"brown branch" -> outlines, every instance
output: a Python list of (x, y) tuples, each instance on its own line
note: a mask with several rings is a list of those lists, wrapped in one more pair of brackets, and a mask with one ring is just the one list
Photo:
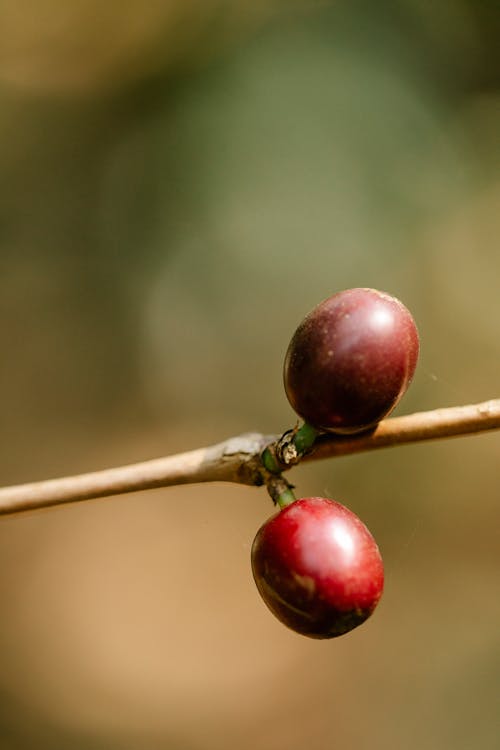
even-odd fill
[(318, 440), (313, 454), (303, 460), (340, 456), (374, 449), (432, 440), (469, 435), (490, 430), (500, 429), (500, 398), (472, 405), (444, 408), (383, 420), (374, 431), (355, 436), (321, 436)]
[(216, 445), (166, 457), (94, 472), (2, 488), (0, 488), (0, 515), (12, 514), (17, 512), (112, 495), (183, 484), (222, 481), (258, 485), (264, 482), (260, 472), (260, 455), (265, 446), (276, 437), (257, 434), (249, 434), (233, 438)]
[[(0, 516), (88, 499), (162, 487), (185, 484), (218, 481), (255, 485), (262, 485), (270, 477), (260, 462), (260, 455), (266, 446), (277, 440), (279, 436), (265, 436), (257, 433), (239, 436), (216, 445), (158, 459), (90, 473), (14, 486), (0, 489)], [(441, 409), (388, 419), (381, 422), (374, 431), (356, 436), (320, 436), (313, 452), (304, 460), (313, 460), (422, 441), (477, 433), (488, 430), (500, 429), (500, 398), (474, 405)]]

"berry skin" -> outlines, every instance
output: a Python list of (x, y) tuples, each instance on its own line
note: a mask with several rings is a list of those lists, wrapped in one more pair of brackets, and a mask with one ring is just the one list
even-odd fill
[(414, 374), (419, 352), (418, 332), (411, 314), (401, 302), (392, 296), (373, 289), (358, 288), (340, 292), (320, 303), (300, 324), (290, 342), (284, 363), (284, 385), (289, 402), (299, 416), (316, 428), (337, 433), (355, 433), (371, 428), (392, 411), (407, 389)]
[(383, 562), (377, 545), (370, 532), (357, 516), (338, 502), (317, 497), (296, 500), (268, 520), (259, 530), (254, 540), (251, 554), (253, 575), (259, 592), (267, 606), (282, 623), (298, 633), (317, 639), (332, 638), (346, 633), (364, 622), (373, 612), (382, 594), (384, 581)]

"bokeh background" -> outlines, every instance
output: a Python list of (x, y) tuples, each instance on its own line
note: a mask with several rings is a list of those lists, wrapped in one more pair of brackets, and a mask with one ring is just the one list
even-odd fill
[[(137, 461), (208, 444), (245, 431), (280, 432), (295, 423), (281, 385), (282, 360), (289, 338), (303, 315), (322, 298), (349, 286), (375, 286), (401, 297), (418, 321), (423, 349), (416, 378), (397, 413), (479, 401), (499, 396), (500, 336), (499, 173), (496, 146), (500, 123), (497, 17), (494, 0), (284, 2), (202, 0), (72, 0), (0, 1), (0, 483), (5, 485)], [(298, 468), (292, 474), (299, 493), (331, 496), (349, 505), (370, 526), (384, 554), (387, 576), (385, 597), (371, 621), (342, 639), (316, 643), (286, 630), (264, 609), (251, 578), (249, 555), (253, 534), (273, 509), (264, 490), (225, 485), (172, 488), (3, 519), (0, 523), (0, 750), (248, 750), (325, 750), (330, 747), (379, 750), (488, 750), (497, 746), (496, 700), (500, 668), (497, 514), (499, 439), (498, 433), (355, 456)]]

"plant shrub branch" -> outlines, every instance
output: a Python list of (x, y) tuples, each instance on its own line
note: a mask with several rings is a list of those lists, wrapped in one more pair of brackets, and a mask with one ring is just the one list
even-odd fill
[[(229, 439), (216, 445), (166, 457), (84, 474), (7, 487), (0, 489), (0, 515), (7, 515), (90, 499), (177, 485), (220, 481), (259, 486), (274, 481), (262, 463), (261, 455), (265, 448), (279, 442), (280, 436), (266, 436), (256, 432)], [(490, 430), (500, 429), (500, 398), (477, 404), (445, 408), (386, 419), (370, 432), (348, 436), (324, 434), (319, 436), (312, 451), (301, 460), (307, 461), (339, 456), (386, 447), (437, 439), (469, 435)], [(291, 466), (283, 465), (282, 470), (287, 470)]]

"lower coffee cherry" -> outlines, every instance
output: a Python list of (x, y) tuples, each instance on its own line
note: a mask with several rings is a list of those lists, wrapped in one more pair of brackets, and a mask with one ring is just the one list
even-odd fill
[(266, 605), (282, 623), (300, 634), (319, 639), (332, 638), (343, 634), (362, 624), (373, 612), (382, 594), (384, 580), (383, 563), (377, 544), (368, 529), (356, 515), (338, 502), (317, 497), (295, 500), (268, 520), (258, 531), (252, 546), (252, 570), (257, 587)]

